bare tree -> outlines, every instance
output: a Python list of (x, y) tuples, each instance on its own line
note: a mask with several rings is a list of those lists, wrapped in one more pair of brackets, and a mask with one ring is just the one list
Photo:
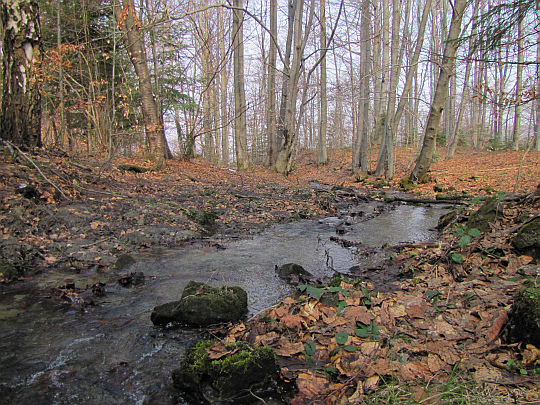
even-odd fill
[(361, 29), (361, 52), (360, 75), (360, 98), (358, 108), (358, 116), (356, 130), (353, 136), (353, 145), (352, 168), (355, 172), (359, 170), (365, 173), (369, 172), (368, 171), (367, 147), (369, 134), (369, 120), (370, 90), (369, 85), (370, 81), (371, 53), (371, 40), (370, 35), (371, 33), (370, 20), (371, 22), (370, 7), (371, 0), (362, 0), (362, 6)]
[(150, 151), (155, 155), (156, 163), (156, 167), (160, 168), (163, 166), (167, 150), (166, 141), (162, 117), (159, 113), (154, 97), (151, 80), (149, 72), (140, 21), (135, 13), (135, 9), (133, 0), (122, 0), (122, 8), (115, 7), (115, 14), (118, 25), (122, 34), (122, 40), (131, 60), (139, 82), (139, 86), (144, 124)]
[(418, 160), (409, 177), (410, 181), (417, 182), (425, 182), (429, 180), (428, 171), (431, 164), (436, 141), (436, 135), (439, 127), (445, 100), (447, 94), (450, 75), (453, 69), (458, 46), (457, 40), (460, 36), (462, 19), (467, 4), (467, 0), (455, 0), (453, 7), (453, 13), (452, 20), (448, 34), (436, 88), (425, 128), (423, 145)]
[(246, 111), (247, 108), (245, 96), (244, 67), (243, 21), (244, 15), (242, 8), (242, 0), (234, 0), (233, 3), (234, 8), (233, 13), (233, 38), (234, 84), (235, 116), (235, 145), (237, 168), (242, 171), (249, 167), (249, 157), (247, 147), (247, 134)]
[(317, 162), (319, 165), (326, 164), (328, 161), (327, 149), (326, 145), (327, 137), (327, 121), (328, 117), (327, 96), (327, 80), (326, 57), (327, 40), (326, 35), (326, 17), (325, 12), (326, 4), (325, 0), (320, 0), (320, 44), (321, 50), (325, 55), (321, 58), (320, 67), (321, 76), (320, 77), (320, 122), (319, 127), (318, 152)]

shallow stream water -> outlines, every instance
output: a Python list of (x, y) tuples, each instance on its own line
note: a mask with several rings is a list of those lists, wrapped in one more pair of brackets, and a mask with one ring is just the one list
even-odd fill
[(393, 245), (403, 242), (429, 241), (436, 237), (435, 227), (443, 209), (439, 207), (417, 207), (404, 205), (366, 221), (362, 220), (377, 209), (378, 204), (355, 207), (358, 222), (347, 228), (348, 232), (336, 236), (335, 221), (301, 221), (273, 226), (261, 234), (246, 239), (230, 241), (214, 238), (211, 242), (186, 246), (176, 249), (140, 254), (128, 271), (143, 271), (147, 282), (140, 287), (124, 288), (115, 283), (107, 284), (105, 297), (96, 300), (96, 306), (84, 308), (52, 300), (42, 287), (57, 287), (70, 276), (69, 272), (44, 275), (20, 289), (4, 289), (0, 297), (0, 404), (101, 404), (183, 404), (171, 385), (171, 372), (177, 367), (182, 354), (191, 342), (201, 336), (202, 332), (196, 329), (163, 329), (154, 327), (149, 318), (154, 306), (179, 298), (185, 285), (192, 279), (216, 286), (225, 284), (241, 286), (248, 292), (249, 316), (256, 314), (292, 292), (294, 288), (275, 275), (275, 266), (293, 262), (301, 265), (316, 276), (332, 275), (334, 269), (344, 273), (352, 266), (369, 267), (374, 259), (358, 255), (358, 248), (345, 248), (329, 239), (333, 235), (349, 241), (361, 242), (362, 246), (379, 247), (384, 244)]

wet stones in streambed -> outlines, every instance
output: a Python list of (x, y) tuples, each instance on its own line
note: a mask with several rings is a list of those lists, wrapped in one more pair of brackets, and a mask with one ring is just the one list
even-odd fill
[(279, 278), (283, 279), (290, 283), (296, 284), (301, 281), (305, 282), (313, 278), (313, 274), (306, 270), (300, 265), (293, 263), (289, 263), (281, 266), (275, 266), (275, 271)]
[(239, 320), (246, 314), (248, 309), (247, 302), (247, 294), (241, 287), (235, 286), (223, 286), (218, 288), (214, 288), (202, 283), (194, 281), (190, 281), (184, 290), (179, 300), (160, 305), (155, 307), (151, 315), (151, 320), (155, 325), (164, 326), (172, 322), (197, 326), (205, 326), (227, 322), (235, 322)]
[(187, 351), (179, 369), (174, 371), (172, 377), (174, 387), (182, 391), (186, 400), (194, 404), (208, 403), (231, 404), (246, 404), (258, 402), (261, 397), (267, 399), (278, 395), (277, 384), (278, 379), (277, 367), (273, 350), (267, 347), (254, 347), (245, 342), (227, 344), (217, 341), (197, 341)]

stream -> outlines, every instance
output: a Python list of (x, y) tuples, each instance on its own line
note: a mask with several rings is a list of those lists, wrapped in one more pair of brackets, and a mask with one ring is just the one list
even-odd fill
[[(187, 283), (194, 280), (217, 286), (224, 284), (241, 286), (248, 292), (249, 316), (253, 316), (292, 292), (294, 288), (275, 275), (275, 266), (293, 262), (301, 265), (316, 276), (331, 276), (335, 270), (346, 273), (354, 265), (367, 269), (383, 257), (360, 255), (361, 247), (346, 248), (329, 239), (336, 236), (343, 240), (358, 242), (367, 247), (378, 247), (406, 242), (421, 242), (433, 240), (438, 234), (433, 229), (445, 210), (441, 207), (399, 205), (394, 209), (367, 220), (383, 204), (374, 202), (354, 207), (355, 217), (344, 233), (336, 234), (337, 217), (317, 221), (301, 221), (275, 225), (258, 235), (236, 240), (225, 240), (215, 236), (212, 240), (168, 250), (157, 250), (137, 255), (129, 271), (144, 272), (147, 281), (141, 286), (125, 288), (116, 283), (106, 284), (104, 297), (95, 298), (96, 306), (81, 306), (60, 303), (44, 292), (57, 287), (73, 277), (68, 270), (51, 272), (13, 288), (2, 287), (0, 298), (0, 404), (101, 404), (185, 404), (172, 387), (170, 374), (178, 365), (182, 354), (192, 341), (200, 337), (204, 331), (196, 329), (165, 329), (154, 327), (150, 321), (150, 314), (154, 306), (178, 299)], [(382, 283), (376, 288), (392, 288)]]

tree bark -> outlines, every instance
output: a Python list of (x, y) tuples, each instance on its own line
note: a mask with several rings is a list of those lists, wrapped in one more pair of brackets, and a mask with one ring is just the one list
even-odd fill
[(399, 7), (399, 0), (393, 0), (392, 36), (391, 59), (391, 68), (388, 101), (385, 118), (383, 135), (375, 174), (379, 176), (384, 174), (387, 179), (392, 179), (394, 174), (393, 153), (394, 129), (393, 129), (395, 109), (396, 94), (400, 71), (398, 58), (399, 52), (399, 31), (401, 15)]
[(246, 170), (249, 166), (249, 159), (247, 147), (246, 98), (245, 100), (244, 66), (243, 33), (243, 21), (242, 0), (234, 0), (232, 5), (236, 8), (233, 11), (233, 38), (234, 82), (235, 116), (235, 146), (237, 165), (237, 170)]
[(40, 82), (36, 77), (36, 65), (41, 59), (41, 34), (38, 2), (33, 0), (3, 0), (0, 6), (0, 17), (4, 30), (2, 50), (3, 54), (3, 92), (2, 107), (0, 115), (0, 138), (9, 141), (22, 148), (41, 147), (41, 107)]
[[(321, 78), (320, 76), (320, 123), (319, 128), (318, 151), (317, 164), (322, 165), (328, 163), (328, 159), (326, 143), (327, 139), (327, 80), (326, 57), (324, 54), (320, 63)], [(320, 22), (321, 26), (320, 41), (321, 52), (326, 53), (327, 42), (326, 33), (326, 21), (325, 10), (326, 4), (325, 0), (320, 0)]]
[(278, 144), (276, 118), (276, 72), (277, 50), (275, 40), (277, 37), (277, 0), (270, 0), (270, 40), (268, 58), (268, 63), (267, 110), (267, 137), (268, 145), (267, 166), (271, 166), (274, 165), (276, 159), (278, 148)]
[[(451, 133), (450, 142), (447, 150), (446, 159), (453, 159), (457, 145), (459, 141), (459, 132), (465, 109), (465, 103), (468, 98), (469, 80), (472, 64), (471, 60), (473, 53), (473, 40), (476, 36), (476, 28), (473, 26), (472, 32), (469, 41), (469, 50), (466, 65), (465, 75), (458, 115)], [(478, 16), (479, 0), (476, 0), (473, 13), (473, 21)]]
[(115, 7), (115, 14), (119, 28), (122, 33), (122, 40), (131, 60), (139, 82), (139, 88), (141, 96), (141, 105), (146, 134), (149, 146), (150, 152), (154, 154), (157, 168), (161, 168), (164, 164), (167, 148), (162, 118), (159, 114), (153, 93), (152, 85), (148, 67), (143, 38), (140, 29), (141, 29), (140, 22), (135, 13), (135, 9), (133, 0), (122, 0), (122, 9)]
[(523, 19), (520, 19), (518, 25), (518, 63), (517, 67), (516, 88), (516, 99), (514, 123), (513, 132), (513, 142), (512, 147), (514, 151), (518, 151), (519, 149), (520, 130), (521, 122), (521, 113), (522, 91), (522, 83), (524, 55), (523, 49), (524, 45), (523, 32)]
[(352, 167), (354, 172), (360, 171), (366, 173), (368, 172), (367, 148), (369, 132), (369, 119), (370, 91), (369, 86), (370, 80), (371, 54), (371, 46), (370, 7), (371, 0), (362, 0), (362, 6), (361, 29), (361, 52), (360, 77), (360, 97), (358, 109), (358, 118), (356, 128), (353, 139), (353, 150)]
[(423, 145), (418, 160), (409, 177), (410, 181), (415, 182), (427, 182), (429, 178), (428, 173), (431, 164), (436, 141), (436, 137), (440, 122), (445, 100), (448, 90), (449, 78), (455, 64), (455, 59), (458, 45), (456, 40), (458, 39), (461, 31), (461, 25), (463, 14), (467, 4), (467, 0), (455, 0), (453, 7), (453, 13), (451, 25), (449, 30), (442, 62), (439, 73), (436, 89), (430, 110), (425, 129)]

